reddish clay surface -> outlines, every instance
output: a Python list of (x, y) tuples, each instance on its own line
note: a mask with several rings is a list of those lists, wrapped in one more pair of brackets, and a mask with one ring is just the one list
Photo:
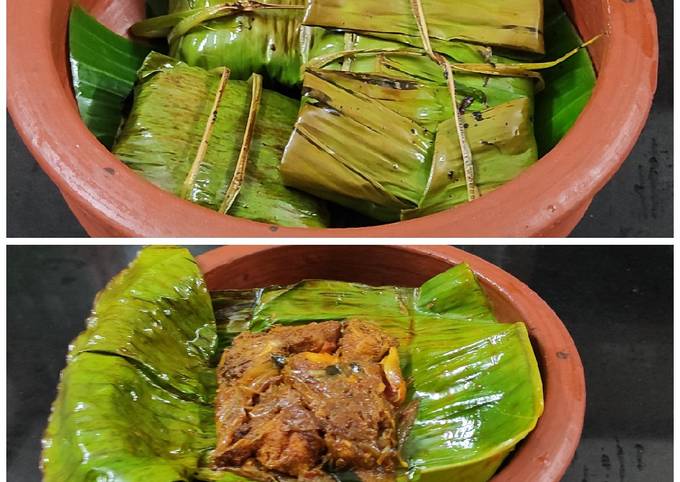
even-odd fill
[[(594, 95), (575, 125), (556, 148), (512, 182), (470, 204), (422, 218), (377, 227), (327, 230), (277, 227), (222, 215), (182, 200), (160, 190), (132, 172), (103, 147), (87, 129), (80, 119), (70, 86), (66, 46), (67, 20), (71, 0), (25, 0), (8, 4), (8, 104), (11, 115), (22, 137), (41, 166), (57, 185), (81, 223), (91, 236), (210, 237), (222, 236), (339, 237), (465, 237), (566, 236), (580, 220), (594, 196), (618, 169), (633, 147), (645, 123), (656, 87), (658, 56), (656, 20), (650, 0), (567, 0), (565, 4), (584, 39), (606, 31), (606, 36), (590, 48), (599, 73)], [(129, 25), (143, 16), (143, 0), (80, 0), (83, 6), (114, 30), (124, 33)]]
[(480, 279), (499, 319), (506, 322), (523, 320), (527, 325), (540, 367), (544, 386), (545, 410), (535, 429), (519, 446), (503, 469), (493, 478), (493, 482), (558, 482), (570, 464), (580, 439), (585, 409), (585, 384), (583, 370), (578, 352), (568, 332), (556, 314), (527, 286), (501, 269), (473, 255), (452, 247), (337, 246), (236, 247), (227, 246), (209, 252), (199, 257), (198, 261), (210, 289), (249, 288), (278, 284), (287, 284), (310, 278), (321, 278), (360, 282), (376, 285), (393, 285), (416, 286), (453, 265), (463, 262), (468, 263)]

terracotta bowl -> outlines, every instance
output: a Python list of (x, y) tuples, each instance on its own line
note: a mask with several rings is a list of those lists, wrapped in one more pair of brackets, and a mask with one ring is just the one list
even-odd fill
[(360, 282), (375, 285), (418, 286), (431, 277), (458, 263), (467, 262), (479, 278), (499, 319), (506, 322), (523, 320), (527, 325), (541, 371), (544, 386), (545, 410), (535, 429), (518, 447), (498, 474), (493, 478), (493, 482), (556, 482), (561, 479), (572, 459), (580, 439), (585, 409), (585, 381), (579, 354), (568, 332), (556, 314), (527, 286), (501, 269), (466, 252), (451, 247), (328, 246), (241, 247), (229, 246), (213, 250), (199, 257), (198, 261), (210, 289), (240, 289), (292, 283), (311, 278), (321, 278)]
[[(180, 199), (162, 191), (135, 174), (102, 146), (81, 122), (71, 89), (67, 57), (67, 22), (71, 0), (26, 0), (8, 2), (8, 106), (16, 127), (40, 165), (56, 184), (79, 221), (92, 236), (181, 237), (247, 236), (254, 237), (350, 236), (363, 237), (566, 236), (583, 216), (593, 197), (615, 173), (634, 145), (646, 120), (656, 86), (658, 55), (656, 20), (650, 0), (565, 0), (565, 6), (585, 39), (606, 31), (606, 36), (591, 47), (591, 51), (599, 76), (594, 95), (575, 125), (556, 148), (512, 182), (474, 202), (454, 209), (417, 219), (374, 227), (343, 229), (321, 229), (283, 228), (222, 215)], [(144, 0), (79, 0), (81, 5), (115, 31), (122, 33), (144, 15)]]

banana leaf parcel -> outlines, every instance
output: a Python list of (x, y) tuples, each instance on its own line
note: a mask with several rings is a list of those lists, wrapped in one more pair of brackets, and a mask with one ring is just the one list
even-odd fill
[[(470, 482), (489, 480), (517, 443), (533, 429), (543, 410), (541, 378), (524, 323), (498, 323), (475, 276), (465, 264), (457, 266), (427, 281), (419, 288), (377, 287), (339, 281), (309, 280), (294, 285), (208, 293), (196, 263), (185, 249), (166, 247), (147, 248), (97, 296), (86, 330), (76, 339), (69, 352), (43, 442), (42, 466), (46, 482), (105, 480), (163, 482), (234, 481), (263, 480), (230, 471), (216, 470), (213, 459), (216, 440), (214, 401), (215, 397), (217, 356), (240, 333), (327, 320), (361, 320), (373, 324), (398, 340), (401, 370), (411, 380), (403, 419), (401, 451), (406, 466), (394, 475), (395, 480)], [(354, 473), (335, 473), (338, 480), (357, 480)]]
[(218, 73), (187, 65), (169, 57), (152, 52), (139, 70), (132, 110), (111, 151), (132, 169), (162, 189), (209, 208), (244, 218), (287, 226), (305, 226), (322, 227), (327, 225), (327, 216), (323, 202), (283, 186), (278, 169), (279, 162), (298, 110), (298, 102), (279, 93), (262, 88), (261, 76), (254, 74), (249, 81), (227, 80), (228, 70)]
[[(513, 179), (551, 148), (575, 121), (594, 86), (594, 73), (586, 52), (569, 51), (581, 43), (557, 0), (543, 0), (463, 0), (454, 5), (440, 0), (401, 1), (396, 3), (280, 0), (273, 1), (169, 0), (167, 14), (141, 21), (130, 29), (134, 36), (167, 39), (171, 59), (152, 52), (138, 71), (133, 109), (116, 136), (123, 115), (122, 102), (131, 88), (131, 74), (148, 48), (114, 35), (75, 7), (71, 20), (71, 58), (74, 86), (84, 119), (99, 138), (113, 149), (129, 166), (155, 184), (183, 198), (232, 215), (285, 226), (338, 227), (337, 218), (329, 219), (323, 199), (385, 223), (438, 212), (474, 200)], [(115, 65), (91, 53), (96, 42), (110, 43)], [(302, 88), (302, 103), (261, 86), (280, 88), (293, 97)], [(535, 101), (534, 94), (546, 85), (537, 70), (548, 69), (547, 88)], [(545, 51), (557, 61), (536, 62), (536, 57)], [(550, 31), (544, 42), (544, 20)]]
[[(456, 76), (456, 110), (475, 112), (452, 125), (452, 94), (437, 63), (422, 56), (423, 32), (408, 1), (391, 5), (311, 0), (304, 12), (293, 2), (226, 4), (211, 0), (203, 2), (175, 1), (169, 15), (142, 22), (133, 28), (134, 33), (146, 36), (167, 35), (174, 54), (192, 64), (212, 67), (223, 64), (236, 66), (238, 75), (242, 75), (244, 58), (251, 62), (245, 70), (262, 72), (281, 84), (292, 85), (302, 80), (303, 104), (280, 166), (285, 184), (360, 212), (385, 223), (435, 212), (472, 200), (516, 177), (538, 158), (532, 125), (533, 95), (532, 74), (521, 69), (500, 70), (495, 66), (512, 60), (494, 55), (489, 45), (539, 52), (543, 52), (543, 13), (541, 0), (505, 2), (501, 9), (495, 2), (482, 1), (460, 2), (454, 6), (431, 0), (422, 3), (433, 49), (467, 70)], [(363, 73), (341, 87), (338, 75), (330, 82), (319, 82), (322, 69)], [(471, 142), (469, 156), (456, 146)], [(379, 93), (375, 85), (386, 85)], [(414, 49), (422, 55), (413, 59)], [(362, 55), (344, 55), (349, 51)], [(459, 122), (467, 127), (461, 132)]]
[[(308, 71), (305, 76), (303, 105), (281, 162), (281, 172), (286, 184), (346, 206), (385, 222), (434, 212), (468, 201), (468, 191), (457, 133), (453, 121), (448, 88), (433, 83), (408, 81), (387, 77), (338, 71)], [(462, 120), (476, 165), (476, 185), (483, 194), (513, 178), (538, 159), (531, 120), (532, 104), (530, 98), (519, 95), (516, 99), (462, 114)]]
[[(169, 14), (143, 21), (132, 27), (132, 34), (143, 37), (167, 37), (172, 55), (190, 64), (210, 68), (228, 65), (237, 78), (246, 78), (253, 72), (261, 73), (286, 86), (296, 85), (300, 80), (300, 71), (310, 56), (310, 49), (318, 48), (326, 31), (366, 35), (376, 38), (400, 41), (404, 45), (422, 47), (420, 32), (409, 1), (403, 0), (387, 4), (377, 1), (352, 2), (333, 0), (289, 0), (230, 2), (219, 0), (169, 0)], [(495, 0), (461, 0), (454, 4), (441, 0), (424, 0), (421, 5), (428, 20), (430, 40), (438, 51), (444, 53), (461, 42), (542, 53), (543, 49), (543, 0), (510, 0), (500, 3)]]

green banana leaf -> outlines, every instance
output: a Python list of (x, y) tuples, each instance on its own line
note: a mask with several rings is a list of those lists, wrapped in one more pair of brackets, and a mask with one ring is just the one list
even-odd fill
[[(403, 368), (413, 381), (409, 396), (419, 402), (418, 413), (404, 452), (410, 467), (399, 480), (464, 481), (488, 480), (513, 447), (533, 428), (542, 410), (541, 380), (524, 325), (497, 323), (482, 289), (468, 266), (461, 264), (429, 280), (419, 288), (377, 287), (337, 281), (309, 280), (291, 286), (212, 292), (212, 304), (197, 266), (186, 250), (175, 248), (147, 248), (99, 294), (86, 332), (77, 339), (68, 357), (45, 436), (42, 463), (46, 482), (100, 480), (167, 482), (244, 481), (248, 478), (211, 469), (211, 453), (215, 443), (213, 400), (216, 356), (237, 334), (247, 330), (264, 330), (276, 324), (305, 323), (312, 320), (357, 318), (371, 321), (399, 338)], [(197, 392), (208, 394), (204, 401), (195, 396)]]
[(78, 6), (74, 6), (71, 11), (69, 22), (69, 50), (72, 79), (72, 84), (81, 117), (88, 128), (107, 148), (111, 148), (123, 117), (124, 102), (132, 91), (136, 78), (136, 72), (149, 52), (149, 48), (134, 43), (129, 40), (114, 33), (102, 25)]
[[(133, 111), (113, 148), (128, 165), (158, 186), (201, 205), (244, 218), (287, 226), (329, 227), (330, 219), (320, 197), (384, 223), (430, 214), (469, 201), (449, 94), (440, 66), (414, 48), (422, 47), (409, 3), (388, 6), (363, 2), (359, 5), (333, 0), (313, 0), (305, 10), (302, 0), (287, 0), (233, 6), (218, 0), (170, 0), (168, 14), (142, 21), (130, 30), (139, 36), (170, 38), (172, 54), (191, 64), (209, 68), (228, 65), (230, 78), (219, 103), (219, 112), (205, 157), (197, 155), (220, 81), (219, 73), (192, 71), (185, 65), (152, 53), (140, 72)], [(513, 0), (489, 10), (486, 0), (467, 0), (455, 8), (430, 0), (423, 1), (433, 49), (445, 55), (455, 66), (456, 103), (463, 114), (475, 169), (475, 187), (482, 195), (509, 181), (551, 149), (571, 127), (590, 96), (596, 78), (585, 49), (561, 62), (517, 64), (518, 49), (539, 51), (546, 30), (547, 58), (555, 58), (580, 45), (580, 39), (557, 0), (547, 0), (544, 11), (540, 0)], [(74, 86), (82, 114), (92, 131), (109, 147), (121, 124), (123, 100), (129, 95), (134, 69), (148, 49), (117, 36), (76, 7), (70, 24)], [(303, 103), (296, 123), (298, 103), (264, 88), (259, 104), (254, 99), (254, 87), (261, 79), (252, 72), (260, 72), (275, 85), (291, 88), (303, 81), (322, 90), (303, 85)], [(534, 79), (539, 77), (531, 69), (553, 66), (544, 71), (546, 89), (538, 95), (534, 114)], [(343, 103), (342, 115), (324, 105), (327, 99)], [(395, 124), (384, 123), (376, 112), (364, 114), (356, 110), (374, 108)], [(341, 70), (344, 75), (323, 78), (322, 70)], [(251, 113), (256, 117), (255, 132), (246, 131)], [(152, 1), (150, 12), (159, 14), (164, 6)], [(188, 119), (185, 126), (167, 120)], [(148, 124), (156, 135), (146, 139)], [(172, 81), (185, 79), (178, 89)], [(512, 51), (488, 46), (512, 47)], [(380, 8), (381, 16), (370, 15)]]
[(215, 388), (214, 369), (211, 365), (217, 338), (209, 294), (195, 262), (186, 249), (154, 247), (144, 249), (128, 269), (116, 276), (98, 296), (86, 331), (78, 337), (70, 351), (43, 441), (42, 465), (45, 482), (106, 480), (164, 482), (189, 480), (206, 451), (214, 444), (215, 434), (212, 402)]
[[(298, 84), (302, 65), (300, 51), (305, 33), (300, 25), (303, 9), (283, 9), (279, 10), (261, 10), (241, 15), (236, 15), (200, 24), (171, 42), (171, 54), (191, 65), (201, 66), (208, 69), (228, 64), (234, 79), (247, 79), (253, 71), (272, 79), (276, 79), (278, 84), (291, 87)], [(202, 7), (210, 7), (224, 5), (223, 0), (173, 0), (171, 4), (171, 12), (181, 12)], [(276, 0), (273, 4), (305, 6), (304, 0)], [(241, 35), (233, 35), (237, 31)]]
[[(546, 88), (537, 95), (535, 113), (536, 133), (539, 155), (543, 156), (559, 142), (574, 124), (590, 98), (596, 82), (595, 70), (587, 50), (581, 49), (576, 55), (543, 73)], [(548, 58), (556, 58), (568, 51), (579, 46), (582, 42), (581, 38), (558, 0), (545, 0), (545, 35)]]
[[(84, 353), (104, 353), (121, 357), (141, 369), (159, 383), (188, 397), (207, 402), (212, 399), (214, 378), (212, 371), (208, 365), (215, 352), (217, 340), (209, 295), (195, 262), (186, 249), (157, 247), (145, 249), (132, 265), (112, 280), (97, 297), (85, 331), (74, 340), (68, 355), (69, 361)], [(130, 303), (120, 301), (135, 299)]]
[(419, 410), (405, 451), (416, 480), (432, 482), (481, 482), (489, 479), (515, 445), (534, 428), (543, 409), (542, 387), (538, 369), (524, 324), (471, 324), (433, 318), (417, 318), (415, 320), (415, 335), (411, 347), (411, 374), (415, 396), (419, 401)]
[[(222, 79), (219, 74), (194, 67), (157, 53), (150, 53), (140, 70), (132, 110), (112, 150), (122, 160), (135, 171), (161, 188), (214, 210), (224, 211), (227, 198), (231, 200), (226, 207), (229, 214), (254, 220), (289, 226), (307, 226), (322, 227), (327, 225), (327, 213), (323, 204), (308, 195), (283, 187), (277, 167), (297, 113), (299, 103), (283, 95), (266, 89), (262, 90), (253, 131), (245, 135), (253, 105), (252, 87), (257, 75), (249, 82), (228, 80), (214, 116), (211, 111)], [(209, 118), (214, 121), (213, 130), (207, 141), (207, 148), (202, 159), (196, 161)], [(244, 174), (238, 169), (244, 148), (246, 165)], [(234, 201), (232, 185), (241, 186)]]
[[(398, 41), (413, 46), (422, 47), (419, 31), (410, 4), (406, 2), (398, 2), (388, 5), (377, 2), (340, 2), (336, 0), (314, 0), (308, 3), (297, 0), (279, 0), (262, 5), (250, 5), (248, 9), (229, 6), (221, 0), (175, 0), (170, 3), (170, 11), (168, 15), (143, 21), (134, 26), (132, 30), (135, 35), (149, 38), (168, 36), (173, 54), (190, 64), (210, 68), (227, 65), (234, 70), (236, 75), (246, 77), (252, 72), (270, 75), (284, 85), (295, 85), (299, 80), (299, 71), (307, 49), (314, 40), (315, 35), (309, 27), (323, 27), (329, 30), (339, 29)], [(512, 0), (500, 6), (493, 0), (468, 0), (458, 3), (452, 8), (448, 2), (425, 0), (423, 6), (431, 40), (437, 50), (447, 54), (448, 45), (459, 40), (480, 44), (543, 52), (543, 13), (541, 0)], [(282, 5), (288, 8), (272, 8), (272, 5)]]

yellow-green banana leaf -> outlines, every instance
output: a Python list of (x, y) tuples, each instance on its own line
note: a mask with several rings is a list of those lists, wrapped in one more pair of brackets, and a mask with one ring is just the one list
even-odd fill
[(228, 211), (231, 215), (288, 226), (327, 226), (327, 216), (324, 203), (303, 193), (284, 187), (277, 168), (298, 110), (298, 102), (274, 91), (263, 89), (252, 136), (245, 136), (253, 99), (251, 82), (228, 80), (217, 109), (212, 133), (209, 137), (204, 157), (196, 164), (196, 160), (221, 80), (220, 74), (191, 66), (160, 54), (151, 53), (141, 67), (132, 110), (113, 148), (113, 152), (135, 171), (163, 189), (212, 209), (222, 210), (230, 187), (239, 175), (237, 162), (244, 148), (248, 149), (245, 175), (238, 195)]
[[(537, 0), (459, 0), (454, 3), (440, 0), (421, 0), (430, 37), (442, 41), (462, 40), (480, 44), (506, 47), (535, 52), (543, 52), (543, 0)], [(343, 0), (310, 0), (303, 21), (305, 25), (347, 30), (363, 33), (398, 35), (400, 40), (416, 45), (422, 45), (419, 31), (410, 2), (406, 0), (387, 2), (376, 0), (365, 0), (354, 2)]]
[[(285, 150), (280, 169), (285, 184), (335, 202), (385, 222), (420, 214), (439, 211), (468, 201), (466, 186), (462, 172), (462, 157), (452, 119), (453, 113), (449, 90), (441, 84), (341, 71), (307, 70), (303, 86), (303, 102), (294, 131)], [(512, 178), (538, 159), (531, 120), (532, 102), (518, 90), (513, 98), (491, 98), (500, 103), (489, 108), (464, 114), (463, 121), (478, 171), (475, 181), (485, 192)], [(487, 97), (473, 106), (474, 98), (468, 103), (473, 109), (489, 102)]]

